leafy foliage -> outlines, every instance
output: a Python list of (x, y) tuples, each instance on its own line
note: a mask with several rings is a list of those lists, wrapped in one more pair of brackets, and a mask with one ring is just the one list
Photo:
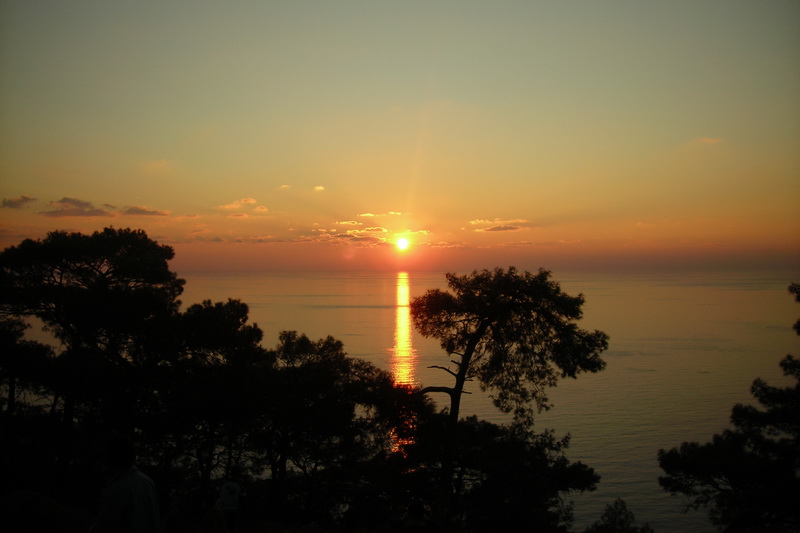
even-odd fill
[(607, 336), (600, 331), (589, 332), (578, 328), (574, 322), (582, 317), (583, 295), (569, 296), (561, 291), (559, 284), (550, 279), (550, 272), (541, 269), (537, 274), (521, 273), (511, 266), (507, 271), (499, 268), (492, 271), (485, 270), (462, 276), (447, 274), (448, 285), (451, 291), (431, 290), (411, 303), (412, 318), (417, 329), (422, 335), (439, 339), (442, 348), (451, 356), (455, 356), (455, 370), (446, 369), (455, 379), (455, 387), (435, 389), (451, 395), (451, 410), (457, 411), (457, 402), (466, 381), (477, 378), (482, 389), (493, 391), (495, 404), (504, 412), (514, 411), (520, 417), (530, 416), (529, 404), (533, 403), (539, 410), (547, 407), (546, 387), (555, 385), (559, 377), (575, 377), (582, 371), (597, 372), (606, 366), (600, 355), (607, 347)]
[(647, 523), (641, 526), (636, 526), (634, 514), (629, 511), (624, 500), (618, 499), (611, 504), (607, 505), (600, 519), (591, 526), (586, 529), (583, 533), (653, 533), (653, 531)]
[[(365, 361), (347, 356), (341, 341), (329, 336), (315, 341), (295, 331), (282, 331), (275, 349), (264, 349), (262, 329), (248, 321), (249, 307), (240, 300), (204, 301), (181, 310), (182, 281), (168, 269), (173, 249), (150, 240), (143, 231), (106, 229), (91, 235), (55, 231), (39, 242), (29, 239), (0, 253), (0, 451), (0, 491), (21, 509), (46, 501), (55, 510), (70, 511), (69, 526), (84, 531), (106, 476), (100, 461), (102, 442), (122, 432), (138, 444), (138, 464), (152, 476), (160, 490), (166, 531), (198, 530), (213, 498), (215, 482), (232, 476), (249, 483), (248, 491), (259, 503), (250, 513), (284, 522), (315, 523), (333, 530), (373, 531), (377, 522), (387, 531), (425, 530), (439, 494), (433, 487), (441, 471), (451, 467), (456, 474), (453, 531), (479, 531), (537, 523), (542, 531), (563, 531), (572, 516), (565, 497), (572, 491), (592, 490), (599, 479), (591, 469), (563, 457), (569, 440), (532, 432), (530, 424), (502, 427), (472, 419), (460, 422), (456, 431), (464, 445), (446, 466), (440, 451), (450, 437), (442, 414), (435, 414), (431, 400), (412, 387), (394, 385), (390, 374)], [(433, 292), (416, 305), (437, 313), (417, 320), (454, 352), (471, 353), (459, 366), (462, 381), (475, 377), (497, 391), (500, 408), (521, 411), (525, 401), (544, 402), (543, 388), (559, 375), (600, 370), (605, 334), (579, 331), (571, 322), (579, 318), (582, 298), (563, 295), (546, 273), (520, 275), (511, 269), (451, 279), (458, 296)], [(56, 349), (23, 338), (31, 319), (38, 319), (61, 345)], [(509, 381), (516, 370), (522, 373), (522, 382)]]
[[(678, 448), (659, 451), (659, 463), (667, 475), (658, 479), (662, 487), (672, 493), (686, 495), (689, 508), (707, 507), (710, 520), (725, 531), (800, 531), (800, 512), (796, 503), (800, 500), (800, 370), (800, 362), (789, 354), (781, 362), (784, 374), (798, 381), (795, 385), (783, 388), (770, 386), (760, 379), (754, 381), (751, 392), (764, 409), (738, 404), (733, 408), (731, 419), (734, 428), (715, 435), (710, 443), (685, 442)], [(793, 284), (789, 289), (799, 299), (798, 284)], [(796, 323), (795, 330), (800, 334)]]

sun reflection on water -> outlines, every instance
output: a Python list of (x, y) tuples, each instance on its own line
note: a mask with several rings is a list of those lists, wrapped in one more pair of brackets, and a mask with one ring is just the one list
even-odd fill
[(391, 362), (392, 371), (396, 384), (411, 386), (416, 384), (415, 368), (417, 363), (417, 354), (412, 343), (411, 321), (409, 304), (410, 298), (409, 276), (407, 272), (398, 272), (396, 290), (396, 309), (394, 339), (394, 345)]

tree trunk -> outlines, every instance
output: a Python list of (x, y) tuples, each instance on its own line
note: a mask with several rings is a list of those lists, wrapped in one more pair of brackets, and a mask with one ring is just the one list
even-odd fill
[(448, 422), (443, 441), (442, 458), (442, 465), (441, 492), (439, 496), (441, 509), (438, 514), (440, 519), (447, 519), (451, 513), (454, 494), (453, 476), (454, 470), (454, 463), (458, 449), (458, 425), (461, 399), (468, 374), (470, 363), (478, 344), (491, 323), (490, 319), (483, 319), (472, 335), (461, 358), (455, 378), (455, 383), (450, 393), (450, 411), (448, 417)]

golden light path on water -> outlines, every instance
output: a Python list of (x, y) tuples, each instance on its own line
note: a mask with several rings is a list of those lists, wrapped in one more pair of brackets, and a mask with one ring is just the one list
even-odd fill
[(400, 385), (412, 385), (416, 384), (415, 368), (417, 361), (417, 355), (412, 343), (411, 321), (409, 304), (410, 298), (409, 276), (407, 272), (398, 272), (396, 288), (396, 307), (394, 341), (394, 345), (391, 363), (392, 371), (396, 383)]

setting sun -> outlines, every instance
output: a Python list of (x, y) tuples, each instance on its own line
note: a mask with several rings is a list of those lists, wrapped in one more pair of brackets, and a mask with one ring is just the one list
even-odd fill
[(406, 238), (401, 238), (396, 240), (396, 247), (400, 250), (404, 250), (408, 249), (409, 245), (410, 244), (408, 239)]

